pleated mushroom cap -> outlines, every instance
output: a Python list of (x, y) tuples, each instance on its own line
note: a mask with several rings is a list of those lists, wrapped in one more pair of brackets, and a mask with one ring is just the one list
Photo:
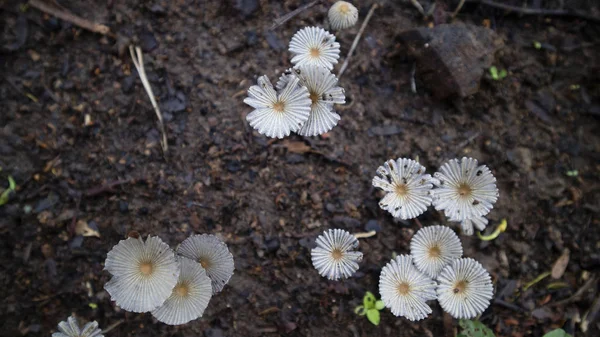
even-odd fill
[(120, 241), (108, 254), (105, 263), (105, 269), (114, 276), (106, 283), (104, 287), (118, 306), (125, 310), (139, 313), (151, 311), (161, 305), (170, 295), (178, 279), (180, 269), (173, 250), (159, 238), (149, 236), (145, 242), (140, 238), (130, 238)]
[(182, 242), (177, 251), (183, 256), (200, 263), (205, 270), (212, 283), (213, 294), (220, 292), (227, 283), (233, 274), (234, 268), (234, 263), (233, 256), (230, 252), (226, 244), (214, 235), (203, 234), (201, 235), (195, 235), (191, 236)]
[(174, 288), (170, 297), (158, 308), (152, 311), (152, 315), (158, 320), (163, 323), (171, 325), (177, 325), (184, 324), (201, 317), (207, 307), (212, 295), (212, 288), (211, 281), (206, 272), (199, 263), (187, 258), (180, 256), (178, 260), (180, 264), (180, 272), (178, 281)]

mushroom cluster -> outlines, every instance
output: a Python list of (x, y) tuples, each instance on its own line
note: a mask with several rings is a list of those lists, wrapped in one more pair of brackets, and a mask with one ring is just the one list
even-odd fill
[(133, 312), (150, 312), (158, 320), (169, 325), (180, 325), (201, 317), (210, 300), (211, 296), (222, 290), (232, 276), (234, 268), (233, 257), (225, 243), (215, 236), (205, 234), (194, 235), (183, 241), (176, 252), (159, 238), (150, 236), (146, 239), (130, 237), (121, 241), (108, 252), (104, 267), (113, 277), (105, 284), (105, 288), (117, 305), (125, 310)]
[[(331, 72), (337, 63), (340, 56), (340, 45), (336, 40), (336, 36), (322, 28), (316, 27), (306, 27), (296, 32), (289, 45), (293, 67), (284, 72), (274, 87), (266, 75), (260, 76), (257, 80), (257, 84), (248, 88), (248, 97), (244, 99), (245, 103), (255, 109), (246, 116), (249, 125), (265, 136), (273, 138), (284, 138), (293, 132), (303, 136), (316, 136), (321, 135), (333, 129), (341, 118), (334, 108), (334, 104), (345, 104), (345, 90), (339, 86), (337, 77)], [(358, 18), (358, 10), (350, 3), (339, 1), (331, 7), (328, 16), (332, 28), (336, 30), (347, 28), (355, 24)]]
[(412, 321), (420, 320), (426, 318), (432, 311), (426, 302), (437, 299), (443, 310), (458, 319), (471, 319), (482, 313), (490, 305), (490, 301), (493, 295), (493, 287), (489, 273), (476, 261), (470, 258), (461, 258), (463, 251), (461, 243), (458, 237), (448, 226), (429, 226), (421, 229), (413, 237), (410, 243), (411, 255), (400, 255), (393, 259), (382, 269), (379, 285), (381, 297), (386, 307), (390, 308), (393, 314), (397, 316), (402, 316)]
[(384, 191), (385, 195), (379, 202), (380, 207), (387, 211), (395, 217), (403, 220), (415, 218), (425, 212), (428, 206), (432, 205), (438, 210), (443, 211), (450, 221), (461, 223), (463, 234), (472, 235), (474, 226), (481, 231), (485, 229), (488, 221), (485, 217), (491, 210), (499, 195), (495, 182), (495, 178), (488, 167), (484, 165), (479, 165), (476, 159), (464, 157), (460, 159), (453, 159), (443, 164), (438, 172), (434, 173), (433, 177), (425, 172), (426, 168), (414, 160), (403, 158), (395, 160), (389, 160), (377, 169), (372, 185)]

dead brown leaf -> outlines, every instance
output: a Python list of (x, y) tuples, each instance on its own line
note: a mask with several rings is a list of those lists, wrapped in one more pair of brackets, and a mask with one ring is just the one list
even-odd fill
[(568, 248), (565, 248), (565, 249), (562, 254), (557, 260), (553, 266), (552, 269), (551, 274), (552, 278), (557, 279), (561, 278), (563, 275), (568, 265), (570, 258), (570, 252)]
[(283, 144), (287, 149), (290, 152), (299, 154), (303, 154), (311, 151), (311, 147), (307, 145), (304, 142), (300, 141), (285, 141)]
[(78, 235), (83, 235), (81, 236), (87, 237), (94, 236), (100, 238), (100, 233), (96, 230), (93, 229), (89, 227), (87, 222), (82, 220), (78, 220), (75, 229), (75, 233)]

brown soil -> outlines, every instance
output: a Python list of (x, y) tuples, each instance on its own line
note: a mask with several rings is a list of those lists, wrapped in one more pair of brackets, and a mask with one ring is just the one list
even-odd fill
[[(59, 1), (67, 9), (90, 20), (107, 24), (119, 39), (94, 34), (14, 2), (0, 2), (1, 45), (0, 185), (7, 188), (7, 176), (15, 177), (19, 189), (0, 209), (0, 336), (47, 336), (72, 313), (106, 328), (120, 322), (107, 336), (452, 336), (456, 321), (444, 321), (440, 306), (432, 302), (433, 315), (415, 324), (384, 310), (378, 328), (353, 312), (366, 290), (377, 294), (379, 272), (394, 253), (408, 253), (408, 241), (421, 225), (447, 224), (442, 214), (432, 209), (414, 221), (395, 221), (376, 205), (381, 195), (370, 184), (376, 168), (389, 158), (415, 157), (432, 172), (450, 157), (471, 156), (493, 169), (501, 195), (490, 216), (491, 230), (505, 217), (509, 229), (494, 241), (484, 242), (474, 237), (462, 237), (466, 256), (477, 258), (491, 273), (495, 286), (495, 301), (480, 319), (500, 336), (539, 336), (556, 326), (580, 334), (579, 321), (598, 299), (600, 288), (594, 279), (600, 272), (600, 185), (598, 180), (600, 156), (600, 24), (572, 17), (521, 16), (467, 2), (456, 21), (489, 26), (504, 40), (504, 47), (496, 53), (495, 66), (509, 71), (505, 79), (494, 82), (486, 71), (479, 92), (468, 98), (439, 100), (417, 80), (417, 95), (410, 91), (410, 76), (414, 61), (405, 55), (396, 37), (402, 30), (429, 25), (408, 2), (388, 1), (376, 11), (340, 84), (345, 88), (348, 103), (338, 108), (343, 120), (326, 137), (270, 140), (253, 132), (244, 119), (252, 109), (241, 102), (258, 75), (266, 74), (273, 80), (290, 65), (287, 43), (296, 30), (306, 25), (323, 25), (327, 6), (316, 6), (270, 33), (271, 20), (297, 8), (303, 1), (260, 1), (260, 7), (246, 16), (236, 5), (259, 1), (70, 1)], [(178, 328), (157, 323), (150, 314), (127, 313), (116, 307), (102, 287), (110, 276), (102, 269), (107, 252), (130, 232), (157, 235), (174, 247), (192, 233), (216, 233), (227, 242), (235, 258), (236, 272), (223, 292), (213, 297), (203, 318)], [(310, 248), (315, 237), (327, 228), (343, 228), (354, 233), (377, 227), (379, 234), (359, 242), (365, 257), (357, 274), (347, 281), (332, 282), (320, 277), (310, 263)], [(131, 40), (144, 48), (147, 74), (163, 111), (168, 135), (169, 153), (162, 155), (156, 117), (125, 49)], [(565, 273), (557, 279), (547, 278), (525, 290), (522, 286), (550, 269), (566, 248), (572, 252)], [(433, 18), (439, 23), (454, 9), (454, 1), (439, 1)], [(337, 34), (345, 58), (358, 27)], [(569, 2), (569, 6), (598, 14), (598, 3), (583, 0)], [(100, 237), (75, 235), (78, 221), (100, 232)], [(600, 335), (597, 318), (589, 327), (588, 336)], [(361, 22), (373, 1), (365, 1), (360, 6)], [(536, 1), (546, 8), (556, 8), (558, 1)], [(542, 42), (541, 49), (533, 48), (533, 41)], [(25, 28), (28, 38), (19, 42)]]

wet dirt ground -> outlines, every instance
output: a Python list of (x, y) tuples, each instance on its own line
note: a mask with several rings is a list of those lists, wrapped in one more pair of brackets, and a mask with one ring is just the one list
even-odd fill
[[(462, 235), (465, 255), (477, 259), (491, 272), (496, 299), (480, 319), (500, 336), (539, 336), (557, 326), (582, 336), (580, 322), (593, 315), (599, 296), (600, 252), (600, 164), (600, 24), (577, 17), (523, 16), (468, 2), (453, 22), (489, 27), (503, 44), (492, 59), (495, 67), (508, 70), (506, 78), (494, 81), (486, 69), (478, 92), (468, 97), (435, 98), (435, 87), (424, 85), (416, 75), (417, 94), (411, 92), (411, 72), (415, 63), (397, 36), (408, 29), (448, 22), (456, 2), (439, 0), (432, 18), (424, 19), (409, 2), (386, 1), (376, 10), (340, 83), (347, 95), (347, 105), (337, 108), (342, 118), (338, 126), (324, 136), (312, 138), (292, 136), (283, 140), (268, 139), (251, 130), (244, 118), (252, 109), (241, 102), (258, 75), (268, 75), (273, 82), (290, 65), (287, 44), (296, 30), (308, 25), (323, 26), (328, 6), (318, 4), (271, 32), (272, 21), (304, 3), (300, 1), (84, 1), (59, 1), (70, 12), (109, 26), (116, 37), (94, 34), (15, 1), (0, 1), (1, 40), (0, 185), (6, 189), (11, 175), (19, 188), (0, 209), (0, 336), (47, 336), (72, 313), (111, 329), (105, 336), (453, 336), (457, 321), (444, 320), (440, 307), (432, 302), (433, 314), (422, 322), (409, 322), (384, 310), (378, 328), (353, 312), (366, 290), (377, 294), (379, 272), (395, 253), (408, 253), (408, 241), (421, 226), (447, 223), (443, 214), (431, 209), (415, 221), (395, 221), (376, 205), (381, 195), (370, 184), (376, 168), (389, 158), (418, 158), (431, 174), (447, 159), (469, 155), (492, 168), (501, 194), (490, 216), (490, 232), (506, 217), (509, 229), (490, 243)], [(236, 272), (223, 292), (213, 297), (202, 319), (174, 328), (155, 321), (150, 314), (130, 314), (116, 307), (102, 287), (110, 277), (102, 268), (107, 251), (131, 231), (158, 236), (174, 247), (192, 233), (214, 233), (226, 241), (235, 258)], [(310, 248), (316, 236), (328, 228), (342, 228), (354, 233), (376, 229), (377, 235), (359, 242), (365, 257), (357, 274), (349, 280), (334, 283), (319, 276), (310, 263)], [(144, 49), (146, 71), (165, 118), (169, 150), (163, 155), (156, 117), (126, 49), (133, 42)], [(558, 279), (546, 278), (525, 289), (526, 284), (550, 269), (567, 248), (571, 254), (566, 270)], [(337, 34), (343, 62), (359, 26)], [(567, 5), (598, 15), (600, 8), (593, 1), (575, 1)], [(80, 224), (98, 231), (99, 237), (77, 235)], [(598, 317), (587, 327), (589, 337), (600, 333)], [(373, 1), (359, 4), (361, 24)], [(534, 1), (539, 6), (554, 8), (559, 2)]]

